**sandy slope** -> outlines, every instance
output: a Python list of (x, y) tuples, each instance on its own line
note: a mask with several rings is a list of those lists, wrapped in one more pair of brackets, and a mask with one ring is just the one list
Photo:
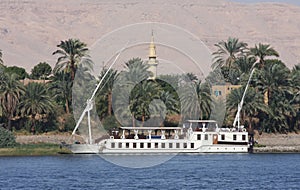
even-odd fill
[(230, 36), (236, 37), (252, 45), (258, 42), (270, 43), (279, 51), (283, 60), (290, 66), (300, 61), (300, 7), (284, 4), (275, 3), (259, 4), (244, 4), (228, 2), (224, 0), (191, 0), (187, 1), (175, 0), (155, 0), (151, 1), (143, 0), (104, 0), (100, 1), (92, 0), (45, 0), (41, 1), (35, 0), (4, 0), (0, 2), (0, 47), (3, 51), (3, 59), (7, 65), (17, 65), (25, 67), (29, 71), (36, 64), (41, 61), (46, 61), (54, 66), (56, 57), (51, 55), (60, 41), (72, 37), (79, 38), (90, 46), (105, 34), (124, 25), (150, 21), (167, 23), (179, 26), (197, 35), (213, 52), (215, 43)]

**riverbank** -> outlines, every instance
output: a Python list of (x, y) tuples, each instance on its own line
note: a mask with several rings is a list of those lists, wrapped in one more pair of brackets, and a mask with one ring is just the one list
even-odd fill
[[(0, 148), (0, 156), (26, 156), (49, 155), (56, 155), (64, 153), (71, 153), (70, 151), (64, 148), (60, 149), (60, 142), (68, 141), (70, 137), (70, 133), (44, 133), (46, 134), (34, 135), (16, 135), (16, 140), (19, 145), (14, 148)], [(256, 132), (254, 137), (259, 146), (254, 147), (253, 153), (293, 153), (297, 152), (300, 153), (300, 134), (295, 133), (281, 134), (270, 134), (264, 133), (260, 135)], [(73, 137), (72, 140), (81, 141), (80, 137)]]
[(38, 144), (20, 144), (15, 147), (11, 148), (0, 148), (0, 156), (46, 156), (63, 154), (67, 154), (71, 153), (68, 149), (59, 147), (59, 144), (53, 144), (42, 143)]
[(254, 138), (256, 142), (261, 146), (257, 147), (254, 147), (253, 153), (292, 153), (299, 152), (300, 154), (300, 134), (295, 133), (281, 134), (274, 134), (262, 133), (260, 136), (256, 131)]

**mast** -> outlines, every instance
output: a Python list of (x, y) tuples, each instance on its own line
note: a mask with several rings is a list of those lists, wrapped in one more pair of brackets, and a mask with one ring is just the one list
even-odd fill
[(88, 114), (88, 126), (89, 140), (89, 144), (92, 144), (91, 124), (90, 117), (90, 112), (93, 108), (93, 102), (92, 102), (97, 92), (108, 73), (111, 69), (112, 67), (116, 62), (122, 52), (126, 49), (128, 42), (127, 42), (124, 48), (121, 49), (118, 53), (114, 61), (110, 66), (104, 75), (99, 82), (94, 91), (91, 97), (87, 100), (87, 104), (78, 121), (72, 133), (72, 135), (74, 135), (84, 117), (87, 112)]
[(238, 130), (240, 127), (240, 113), (242, 109), (244, 101), (245, 96), (251, 80), (254, 72), (255, 70), (255, 65), (261, 61), (258, 58), (251, 68), (251, 72), (244, 91), (243, 95), (239, 104), (238, 105), (238, 109), (236, 114), (235, 119), (233, 123), (233, 127), (236, 127), (236, 122), (237, 124)]

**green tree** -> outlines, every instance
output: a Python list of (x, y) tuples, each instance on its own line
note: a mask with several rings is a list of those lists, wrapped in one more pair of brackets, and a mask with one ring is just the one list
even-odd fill
[(36, 127), (36, 121), (41, 117), (47, 116), (54, 111), (54, 104), (55, 104), (46, 87), (44, 84), (36, 83), (29, 83), (26, 87), (25, 93), (22, 97), (21, 101), (20, 102), (19, 108), (22, 116), (26, 116), (31, 118), (30, 119), (32, 123), (31, 131), (35, 133)]
[(300, 128), (300, 64), (299, 64), (293, 67), (291, 74), (291, 82), (293, 89), (293, 94), (291, 98), (291, 104), (293, 107), (295, 111), (295, 115), (292, 119), (291, 123), (290, 127), (291, 126), (293, 130), (299, 130)]
[(190, 82), (185, 84), (180, 90), (182, 91), (180, 99), (181, 106), (182, 112), (186, 115), (183, 115), (184, 119), (202, 119), (209, 118), (211, 111), (212, 102), (211, 95), (210, 97), (211, 91), (210, 87), (207, 83), (203, 83), (200, 81), (193, 81), (195, 82)]
[(1, 127), (0, 128), (0, 148), (14, 147), (17, 143), (16, 142), (15, 137), (12, 132), (5, 129)]
[(293, 94), (290, 81), (290, 70), (279, 60), (265, 60), (265, 63), (261, 70), (257, 71), (254, 77), (254, 84), (257, 88), (258, 92), (264, 95), (264, 102), (268, 107), (268, 114), (262, 115), (261, 117), (262, 123), (261, 125), (263, 130), (267, 132), (286, 132), (290, 130), (290, 122), (292, 118), (295, 114), (295, 110), (293, 108), (290, 101)]
[(15, 66), (10, 66), (12, 67), (6, 67), (4, 70), (4, 72), (8, 74), (9, 75), (13, 75), (13, 74), (17, 75), (16, 78), (16, 80), (20, 80), (23, 79), (28, 78), (29, 75), (28, 74), (24, 68)]
[(213, 69), (217, 68), (218, 67), (226, 66), (230, 69), (238, 57), (242, 55), (246, 52), (247, 48), (247, 43), (245, 43), (241, 41), (240, 42), (238, 38), (233, 38), (229, 37), (227, 41), (222, 41), (214, 45), (218, 48), (216, 52), (213, 53), (213, 66), (212, 64)]
[(69, 71), (71, 74), (71, 79), (74, 80), (76, 71), (78, 67), (79, 64), (83, 64), (92, 71), (93, 65), (93, 64), (90, 58), (89, 58), (87, 45), (79, 40), (80, 39), (69, 39), (65, 41), (61, 41), (59, 45), (56, 45), (59, 49), (52, 53), (54, 55), (58, 54), (60, 56), (57, 61), (56, 65), (54, 69), (54, 72), (58, 72), (63, 70), (68, 73)]
[[(156, 82), (147, 80), (144, 80), (135, 86), (131, 93), (130, 100), (130, 109), (135, 118), (136, 119), (142, 122), (141, 125), (143, 126), (146, 120), (147, 120), (154, 116), (154, 117), (158, 117), (159, 113), (158, 112), (159, 108), (163, 105), (159, 104), (162, 102), (151, 102), (155, 99), (160, 99), (159, 94), (160, 88), (158, 84)], [(150, 107), (151, 104), (152, 108), (151, 110)], [(151, 112), (152, 109), (152, 113)]]
[[(289, 79), (290, 71), (280, 60), (265, 60), (265, 65), (262, 70), (257, 70), (254, 76), (253, 82), (254, 80), (255, 84), (255, 85), (259, 90), (261, 92), (265, 95), (265, 103), (268, 104), (268, 101), (272, 99), (276, 98), (276, 95), (283, 94), (285, 90), (290, 90), (290, 83)], [(272, 93), (276, 93), (273, 96)]]
[(18, 104), (20, 103), (20, 99), (22, 95), (24, 92), (24, 86), (17, 80), (16, 79), (16, 75), (14, 74), (10, 75), (4, 74), (2, 74), (0, 78), (0, 99), (2, 110), (2, 111), (7, 118), (8, 122), (8, 129), (11, 130), (11, 122), (14, 117), (16, 113)]
[(257, 46), (256, 44), (254, 48), (250, 48), (250, 55), (252, 55), (258, 58), (259, 58), (260, 62), (260, 68), (264, 67), (265, 62), (265, 58), (269, 56), (272, 56), (279, 57), (279, 53), (273, 48), (268, 44), (262, 44), (260, 42)]
[[(267, 108), (263, 102), (263, 98), (262, 94), (256, 92), (255, 88), (251, 87), (249, 87), (245, 97), (244, 102), (242, 109), (240, 113), (240, 120), (242, 125), (244, 125), (249, 124), (245, 127), (248, 127), (251, 131), (255, 125), (258, 121), (260, 112), (261, 113), (268, 113), (268, 109)], [(227, 114), (231, 119), (231, 123), (232, 125), (234, 119), (237, 112), (238, 105), (240, 102), (242, 98), (245, 88), (245, 86), (240, 88), (232, 90), (228, 97), (226, 101)]]
[(30, 77), (33, 79), (48, 79), (49, 75), (51, 74), (52, 70), (51, 66), (48, 63), (44, 62), (40, 62), (38, 65), (34, 66), (32, 70), (31, 69), (31, 73)]
[(66, 73), (56, 73), (52, 79), (52, 80), (49, 85), (49, 89), (50, 93), (59, 105), (65, 106), (64, 107), (65, 111), (68, 115), (70, 112), (70, 108), (72, 93), (72, 89), (73, 81), (72, 83), (70, 74)]
[[(112, 114), (112, 92), (114, 84), (118, 75), (117, 70), (110, 69), (112, 70), (103, 69), (100, 74), (99, 80), (100, 78), (100, 81), (107, 71), (109, 71), (108, 72), (105, 79), (104, 80), (102, 85), (100, 88), (100, 90), (98, 90), (96, 99), (97, 99), (98, 104), (101, 102), (106, 103), (106, 105), (98, 106), (96, 107), (107, 110), (106, 114), (105, 115), (111, 116)], [(98, 113), (102, 111), (98, 110)]]
[[(146, 115), (142, 116), (143, 108), (146, 103), (143, 103), (143, 105), (135, 106), (139, 104), (136, 102), (142, 102), (141, 98), (135, 99), (140, 92), (144, 90), (149, 89), (147, 85), (145, 80), (151, 75), (148, 70), (149, 66), (143, 62), (140, 58), (134, 58), (129, 60), (129, 61), (125, 63), (127, 69), (119, 73), (116, 79), (116, 85), (113, 89), (113, 104), (116, 108), (114, 111), (115, 115), (118, 120), (122, 119), (119, 124), (136, 126), (135, 120), (138, 119), (145, 121)], [(125, 119), (127, 118), (131, 118), (131, 122)], [(133, 92), (137, 92), (138, 94), (134, 94)], [(151, 97), (147, 97), (148, 100)]]

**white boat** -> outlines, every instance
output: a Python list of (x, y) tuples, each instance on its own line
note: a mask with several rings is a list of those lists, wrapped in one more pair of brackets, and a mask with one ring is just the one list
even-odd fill
[(210, 120), (189, 120), (181, 127), (121, 127), (122, 135), (114, 135), (95, 144), (78, 144), (66, 145), (73, 153), (96, 154), (130, 154), (175, 153), (245, 153), (249, 151), (250, 146), (248, 134), (245, 128), (236, 129), (234, 128), (218, 128), (216, 121)]
[(95, 154), (130, 154), (177, 153), (245, 153), (252, 150), (253, 140), (253, 136), (249, 136), (244, 126), (240, 126), (240, 114), (247, 89), (250, 81), (254, 72), (254, 65), (258, 63), (259, 59), (255, 62), (249, 78), (242, 98), (238, 106), (238, 110), (233, 124), (233, 128), (219, 128), (216, 121), (210, 120), (189, 120), (180, 127), (121, 127), (122, 135), (113, 135), (108, 138), (102, 140), (95, 144), (92, 139), (91, 129), (90, 112), (93, 106), (92, 101), (97, 91), (108, 72), (119, 56), (122, 50), (121, 50), (112, 64), (98, 84), (91, 98), (87, 100), (87, 105), (76, 125), (72, 135), (74, 135), (86, 113), (88, 114), (89, 139), (87, 144), (62, 144), (74, 153)]
[(189, 120), (181, 127), (121, 127), (121, 135), (110, 136), (110, 138), (101, 140), (98, 144), (74, 144), (68, 147), (74, 153), (83, 153), (106, 154), (132, 154), (175, 153), (247, 153), (250, 147), (249, 144), (248, 132), (243, 128), (238, 129), (224, 128), (219, 128), (216, 121), (210, 120)]

